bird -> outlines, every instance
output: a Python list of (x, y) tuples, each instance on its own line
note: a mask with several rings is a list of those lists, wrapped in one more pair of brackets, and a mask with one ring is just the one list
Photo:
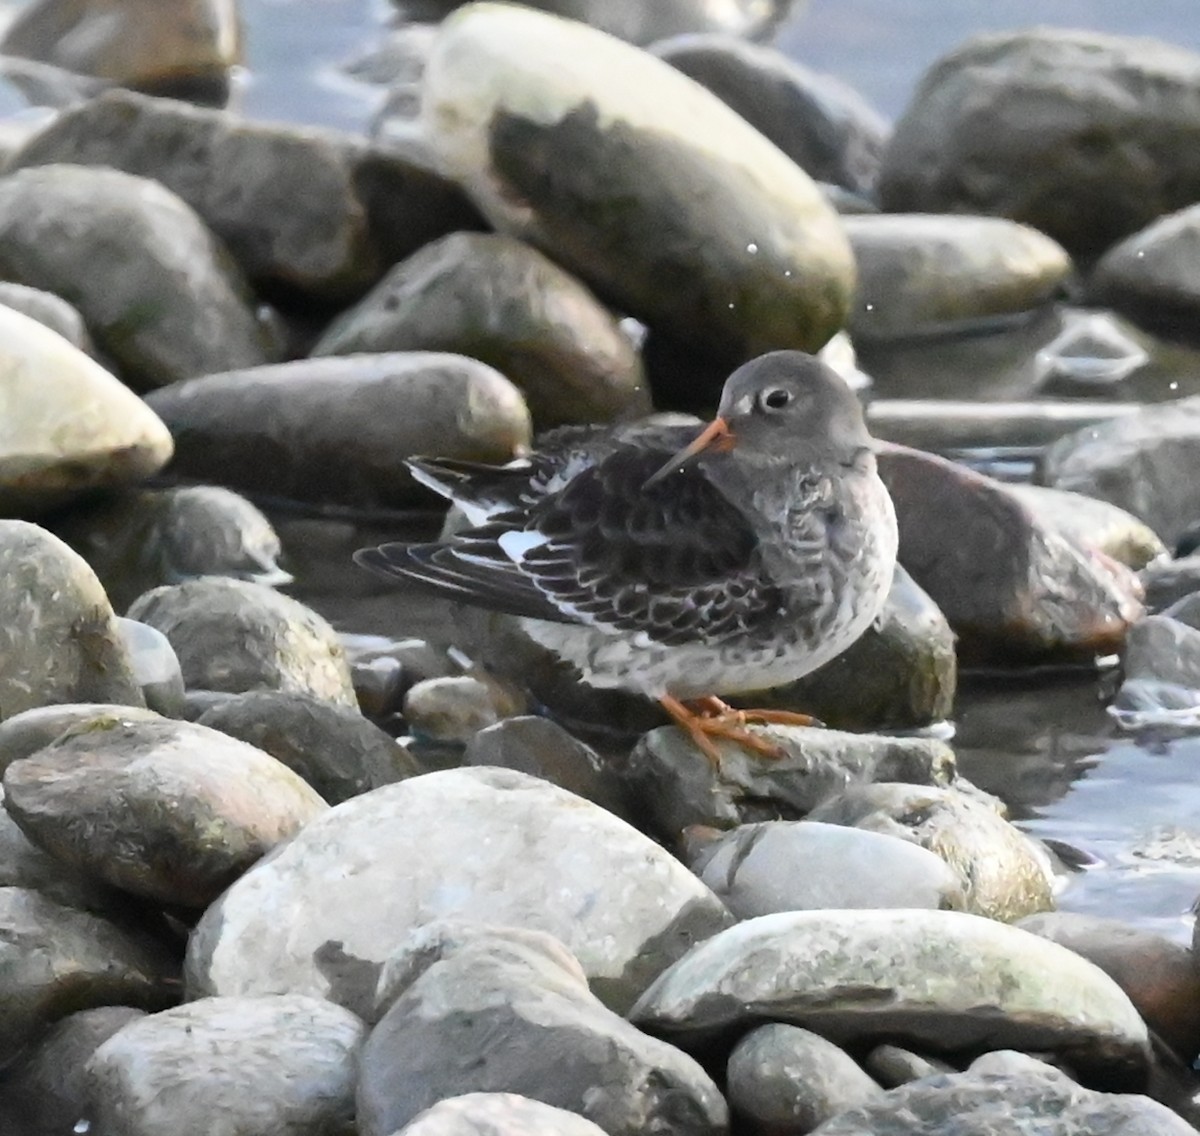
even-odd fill
[(656, 701), (719, 769), (718, 739), (725, 738), (763, 757), (780, 757), (780, 747), (747, 727), (754, 724), (815, 725), (815, 718), (795, 711), (733, 709), (720, 697), (769, 688), (799, 679), (845, 651), (880, 617), (893, 578), (899, 538), (893, 504), (877, 470), (875, 450), (859, 400), (840, 375), (814, 356), (798, 351), (773, 351), (749, 360), (727, 377), (715, 416), (705, 427), (655, 419), (608, 427), (566, 426), (548, 434), (530, 455), (499, 466), (449, 459), (409, 458), (414, 478), (460, 507), (468, 527), (436, 543), (389, 543), (357, 551), (355, 561), (382, 576), (410, 581), (458, 601), (518, 616), (528, 636), (574, 666), (585, 684), (636, 692)]

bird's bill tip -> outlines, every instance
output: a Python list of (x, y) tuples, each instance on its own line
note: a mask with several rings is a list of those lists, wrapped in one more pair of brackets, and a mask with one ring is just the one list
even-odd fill
[(646, 480), (645, 487), (653, 484), (679, 469), (690, 460), (703, 452), (726, 452), (734, 447), (735, 437), (724, 417), (718, 416), (711, 421), (691, 443), (675, 455)]

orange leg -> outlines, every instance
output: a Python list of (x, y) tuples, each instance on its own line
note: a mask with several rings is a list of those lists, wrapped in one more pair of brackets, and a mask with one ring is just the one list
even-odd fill
[(725, 738), (763, 757), (777, 759), (783, 756), (783, 751), (777, 745), (747, 729), (748, 724), (820, 725), (817, 720), (807, 715), (783, 711), (763, 710), (738, 710), (711, 696), (694, 700), (690, 706), (670, 696), (663, 696), (659, 702), (677, 725), (684, 730), (715, 767), (719, 767), (720, 757), (713, 738)]

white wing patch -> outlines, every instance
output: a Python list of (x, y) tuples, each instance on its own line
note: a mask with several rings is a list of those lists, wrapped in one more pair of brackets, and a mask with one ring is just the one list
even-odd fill
[(497, 537), (497, 542), (513, 563), (520, 567), (529, 552), (548, 543), (548, 538), (543, 534), (534, 530), (516, 530), (502, 533)]

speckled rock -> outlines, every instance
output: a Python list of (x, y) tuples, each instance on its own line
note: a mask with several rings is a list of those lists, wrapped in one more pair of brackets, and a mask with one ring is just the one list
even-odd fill
[(13, 762), (31, 755), (69, 731), (92, 724), (106, 724), (102, 728), (124, 721), (159, 721), (162, 717), (155, 711), (139, 707), (99, 703), (81, 703), (77, 704), (56, 704), (33, 708), (12, 716), (0, 724), (0, 775)]
[(279, 537), (265, 515), (245, 498), (221, 487), (196, 485), (124, 493), (99, 503), (91, 502), (67, 515), (53, 518), (54, 531), (81, 554), (97, 573), (116, 609), (124, 610), (139, 596), (152, 588), (208, 575), (225, 576), (278, 586), (291, 582), (291, 576), (277, 564), (282, 551)]
[(0, 969), (6, 977), (0, 995), (0, 1063), (7, 1064), (28, 1044), (62, 1016), (79, 1010), (111, 1005), (125, 1005), (148, 1010), (162, 1009), (178, 998), (178, 968), (166, 950), (148, 936), (122, 929), (98, 916), (65, 907), (33, 891), (15, 887), (0, 887)]
[(365, 792), (421, 772), (416, 763), (394, 739), (354, 710), (300, 693), (260, 690), (232, 697), (201, 714), (197, 723), (246, 742), (273, 756), (304, 779), (331, 805)]
[(521, 7), (488, 3), (463, 8), (444, 22), (423, 79), (422, 124), (446, 172), (457, 179), (495, 227), (537, 245), (618, 309), (677, 338), (743, 357), (772, 348), (818, 349), (842, 325), (854, 283), (853, 257), (833, 210), (805, 172), (713, 95), (663, 63), (594, 30)]
[(395, 1136), (605, 1136), (604, 1130), (582, 1116), (513, 1093), (471, 1093), (444, 1099), (415, 1117), (398, 1132)]
[(951, 332), (1038, 309), (1060, 294), (1073, 265), (1063, 247), (1035, 229), (1000, 218), (892, 213), (844, 217), (843, 222), (858, 264), (859, 286), (849, 325), (855, 339), (884, 339)]
[(0, 46), (4, 53), (44, 60), (75, 72), (97, 76), (123, 85), (179, 95), (199, 93), (220, 94), (227, 90), (230, 69), (241, 60), (241, 37), (236, 8), (219, 0), (179, 0), (166, 6), (156, 0), (36, 0), (22, 9), (7, 29)]
[(1062, 1055), (1084, 1077), (1102, 1079), (1111, 1086), (1140, 1087), (1146, 1080), (1149, 1050), (1146, 1027), (1123, 991), (1101, 970), (1066, 948), (1004, 924), (966, 913), (918, 911), (827, 911), (772, 914), (743, 922), (697, 946), (660, 976), (630, 1012), (632, 1022), (687, 1049), (735, 1035), (749, 1024), (767, 1018), (804, 1026), (835, 1042), (861, 1047), (873, 1039), (902, 1040), (946, 1053), (967, 1052), (981, 1046), (1049, 1050)]
[[(514, 1092), (585, 1116), (613, 1136), (638, 1136), (649, 1131), (669, 1136), (720, 1136), (727, 1131), (727, 1109), (719, 1091), (696, 1061), (667, 1044), (645, 1036), (595, 998), (578, 963), (556, 938), (543, 932), (451, 920), (428, 924), (408, 939), (388, 961), (380, 978), (382, 1016), (363, 1049), (358, 1092), (358, 1130), (362, 1136), (388, 1136), (441, 1098), (464, 1092)], [(497, 1052), (496, 1038), (505, 1038), (504, 1052)]]
[(640, 417), (651, 411), (650, 399), (636, 349), (615, 319), (580, 282), (532, 247), (505, 235), (456, 232), (432, 243), (392, 269), (368, 296), (336, 319), (313, 349), (314, 356), (393, 351), (446, 351), (482, 360), (509, 378), (522, 391), (538, 430), (568, 423), (592, 423)]
[[(0, 276), (54, 292), (77, 306), (100, 348), (117, 366), (123, 379), (143, 391), (204, 373), (269, 362), (277, 348), (256, 314), (247, 286), (230, 257), (187, 204), (158, 183), (115, 170), (59, 164), (17, 171), (0, 178)], [(103, 274), (93, 271), (97, 262), (109, 266)], [(111, 251), (115, 246), (123, 255), (114, 261)]]
[(1193, 112), (1200, 87), (1200, 55), (1159, 41), (1053, 27), (977, 36), (936, 62), (922, 79), (908, 109), (898, 123), (883, 162), (879, 191), (886, 210), (999, 214), (1035, 226), (1081, 256), (1093, 256), (1166, 211), (1192, 203), (1200, 186), (1200, 130)]
[[(189, 943), (187, 987), (192, 996), (286, 990), (327, 995), (352, 1007), (362, 1007), (365, 983), (372, 992), (378, 968), (404, 934), (433, 919), (458, 916), (537, 929), (556, 935), (577, 955), (597, 996), (618, 1011), (625, 1009), (658, 972), (698, 941), (730, 922), (724, 907), (683, 866), (635, 830), (602, 809), (545, 782), (507, 770), (465, 769), (432, 773), (377, 790), (341, 804), (310, 825), (277, 854), (242, 877), (202, 918)], [(348, 856), (360, 866), (352, 875), (344, 872)]]
[(851, 787), (815, 808), (810, 819), (857, 827), (906, 839), (940, 856), (958, 875), (965, 893), (967, 911), (1007, 922), (1052, 908), (1054, 879), (1051, 861), (1043, 847), (1020, 831), (987, 803), (951, 787), (944, 788), (881, 783)]
[(110, 166), (159, 181), (187, 202), (227, 246), (249, 278), (269, 294), (327, 304), (356, 298), (380, 277), (387, 266), (447, 232), (482, 224), (460, 190), (437, 174), (397, 153), (385, 152), (347, 134), (290, 125), (250, 121), (221, 112), (116, 89), (56, 117), (14, 155), (13, 168), (58, 163)]
[(75, 728), (26, 758), (11, 763), (4, 773), (4, 807), (33, 842), (64, 862), (127, 891), (167, 904), (204, 908), (261, 857), (325, 811), (325, 803), (302, 779), (264, 752), (204, 726), (167, 720), (134, 722), (102, 719)]
[(167, 636), (179, 657), (186, 687), (237, 694), (259, 689), (299, 692), (352, 708), (357, 706), (343, 648), (329, 623), (308, 607), (262, 584), (223, 577), (210, 576), (180, 584), (160, 587), (142, 595), (129, 609), (129, 617), (148, 624)]
[(420, 454), (495, 463), (508, 461), (530, 444), (530, 414), (518, 390), (495, 370), (478, 361), (451, 354), (416, 352), (305, 360), (205, 377), (155, 392), (148, 400), (176, 436), (177, 452), (171, 470), (190, 479), (216, 482), (238, 489), (304, 500), (398, 509), (431, 501), (432, 494), (412, 481), (403, 459)]
[(30, 514), (56, 508), (92, 490), (120, 487), (157, 473), (169, 460), (174, 448), (169, 432), (158, 417), (109, 372), (45, 325), (0, 303), (0, 399), (6, 410), (0, 418), (0, 514)]
[(850, 782), (908, 780), (915, 783), (944, 784), (954, 779), (954, 754), (946, 743), (932, 738), (900, 738), (850, 733), (822, 728), (754, 727), (784, 749), (781, 759), (764, 760), (729, 742), (716, 742), (722, 759), (718, 770), (677, 727), (657, 728), (641, 738), (630, 757), (627, 774), (641, 823), (663, 841), (675, 841), (688, 826), (701, 825), (723, 828), (756, 821), (800, 818)]
[(96, 1130), (131, 1136), (172, 1136), (183, 1131), (277, 1133), (281, 1136), (320, 1136), (352, 1132), (357, 1058), (365, 1027), (352, 1013), (319, 999), (289, 994), (257, 998), (205, 999), (132, 1022), (98, 1048), (86, 1067), (90, 1104), (88, 1116)]
[(30, 522), (0, 520), (0, 719), (11, 717), (25, 710), (56, 703), (92, 701), (144, 706), (143, 696), (109, 602), (90, 567), (57, 538)]

